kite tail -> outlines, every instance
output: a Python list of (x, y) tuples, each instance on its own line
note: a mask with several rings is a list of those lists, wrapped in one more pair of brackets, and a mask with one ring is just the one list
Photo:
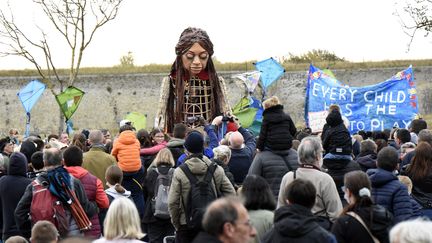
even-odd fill
[(30, 112), (28, 112), (26, 113), (27, 117), (26, 127), (25, 134), (25, 138), (29, 137), (30, 129), (30, 123), (31, 117)]

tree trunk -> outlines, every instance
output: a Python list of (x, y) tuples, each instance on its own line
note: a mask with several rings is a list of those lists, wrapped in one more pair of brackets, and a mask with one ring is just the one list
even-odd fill
[[(65, 118), (63, 114), (60, 105), (59, 108), (59, 127), (58, 134), (61, 134), (64, 130), (65, 122)], [(63, 92), (63, 82), (59, 82), (60, 84), (60, 93)]]

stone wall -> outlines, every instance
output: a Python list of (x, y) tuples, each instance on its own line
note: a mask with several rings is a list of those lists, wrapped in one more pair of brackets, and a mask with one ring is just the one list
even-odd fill
[[(73, 115), (72, 120), (76, 129), (89, 128), (106, 128), (114, 130), (118, 129), (118, 122), (129, 112), (135, 111), (147, 114), (147, 127), (152, 128), (159, 97), (161, 81), (165, 74), (105, 74), (103, 75), (81, 75), (75, 85), (86, 93), (77, 112)], [(26, 118), (24, 110), (16, 94), (25, 85), (31, 80), (38, 77), (0, 77), (0, 125), (0, 134), (7, 132), (9, 128), (17, 128), (21, 131), (25, 129)], [(307, 78), (307, 71), (299, 72), (286, 72), (284, 76), (268, 90), (268, 95), (278, 95), (285, 106), (286, 111), (290, 113), (295, 122), (300, 125), (303, 121), (303, 113), (305, 86)], [(44, 134), (48, 134), (57, 131), (59, 126), (59, 109), (54, 97), (50, 91), (46, 90), (31, 112), (31, 130)], [(358, 70), (333, 70), (336, 77), (343, 82), (351, 86), (360, 86), (372, 84), (386, 80), (405, 67), (397, 68)], [(432, 92), (428, 84), (432, 82), (432, 67), (420, 67), (413, 70), (417, 82), (421, 113), (431, 113)], [(232, 106), (244, 95), (244, 90), (232, 76), (241, 72), (225, 72), (219, 74), (225, 78), (228, 90), (228, 99)]]

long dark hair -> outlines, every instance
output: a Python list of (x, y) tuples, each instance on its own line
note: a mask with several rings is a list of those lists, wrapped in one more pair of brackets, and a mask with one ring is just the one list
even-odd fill
[(358, 208), (363, 207), (369, 207), (373, 205), (373, 202), (370, 196), (362, 195), (361, 197), (359, 192), (364, 188), (368, 189), (370, 194), (371, 190), (371, 183), (369, 178), (365, 172), (361, 171), (352, 171), (345, 174), (344, 179), (344, 184), (345, 188), (349, 189), (355, 198), (355, 202), (348, 205), (343, 210), (342, 214), (345, 214), (350, 211), (353, 211)]
[(425, 142), (420, 142), (416, 148), (415, 149), (415, 155), (407, 169), (407, 173), (411, 179), (416, 180), (421, 180), (431, 173), (432, 169), (432, 147), (429, 143)]
[(260, 176), (254, 175), (248, 175), (245, 179), (242, 186), (241, 193), (244, 199), (244, 205), (247, 210), (252, 210), (265, 209), (273, 211), (276, 207), (276, 202), (273, 194), (271, 190), (269, 185), (265, 179)]
[[(167, 110), (172, 110), (181, 111), (184, 104), (184, 78), (189, 77), (189, 72), (183, 68), (182, 56), (193, 44), (198, 43), (208, 52), (209, 58), (206, 66), (204, 70), (208, 73), (209, 79), (212, 91), (222, 90), (221, 89), (215, 67), (211, 57), (214, 53), (213, 49), (213, 45), (206, 31), (199, 28), (187, 27), (181, 34), (178, 42), (175, 48), (176, 55), (176, 59), (171, 68), (171, 75), (175, 80), (175, 87), (170, 87), (170, 92), (175, 92), (177, 98), (176, 109), (173, 109), (174, 104), (173, 100), (175, 96), (170, 94), (167, 106)], [(174, 114), (167, 114), (166, 123), (178, 122), (182, 121), (182, 114), (178, 112)], [(216, 108), (215, 114), (220, 114), (222, 112), (217, 105), (216, 99), (212, 99), (212, 107)], [(215, 94), (215, 97), (217, 97), (222, 94)], [(172, 124), (168, 124), (168, 127), (172, 127)]]

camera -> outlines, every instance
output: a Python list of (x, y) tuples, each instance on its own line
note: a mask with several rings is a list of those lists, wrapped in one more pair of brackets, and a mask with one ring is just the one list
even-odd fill
[(201, 118), (201, 116), (195, 116), (193, 117), (188, 117), (187, 116), (186, 121), (188, 124), (192, 124), (198, 122), (199, 122), (199, 121)]
[(228, 116), (224, 115), (222, 118), (222, 122), (234, 122), (234, 117), (232, 116)]

